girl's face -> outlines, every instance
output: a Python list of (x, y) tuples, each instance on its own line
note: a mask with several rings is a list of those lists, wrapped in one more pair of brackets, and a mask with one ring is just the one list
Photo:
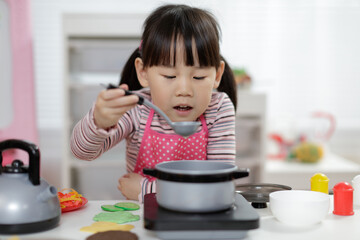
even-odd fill
[[(176, 58), (176, 65), (172, 64), (169, 66), (155, 66), (144, 68), (141, 58), (137, 58), (135, 62), (138, 78), (142, 86), (150, 88), (153, 103), (159, 107), (173, 122), (184, 121), (194, 121), (206, 110), (210, 102), (213, 89), (218, 88), (224, 69), (224, 62), (221, 62), (219, 69), (212, 67), (200, 67), (198, 60), (195, 61), (195, 66), (185, 66), (184, 46), (182, 41), (177, 41)], [(196, 50), (193, 48), (193, 57), (197, 59)]]

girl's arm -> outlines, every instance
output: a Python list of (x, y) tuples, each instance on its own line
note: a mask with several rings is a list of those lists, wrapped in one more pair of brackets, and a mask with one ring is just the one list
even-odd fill
[(131, 120), (128, 116), (128, 111), (134, 108), (138, 100), (136, 95), (126, 97), (123, 89), (128, 89), (127, 85), (121, 85), (122, 89), (118, 88), (116, 89), (104, 90), (99, 93), (95, 103), (89, 113), (74, 127), (71, 138), (71, 150), (77, 158), (85, 160), (92, 160), (97, 158), (104, 152), (114, 146), (125, 137), (133, 130), (133, 125)]
[(145, 194), (152, 193), (156, 193), (156, 182), (155, 180), (151, 181), (147, 178), (143, 177), (141, 181), (140, 182), (141, 189), (140, 193), (138, 197), (139, 202), (143, 203), (144, 199)]
[(207, 160), (215, 160), (228, 162), (235, 165), (235, 153), (236, 155), (235, 146), (235, 113), (234, 106), (229, 98), (226, 94), (222, 93), (221, 94), (217, 94), (215, 98), (213, 97), (208, 110), (206, 111), (207, 115), (206, 115), (208, 126), (209, 134), (208, 138), (207, 155)]
[(151, 181), (147, 178), (135, 173), (128, 173), (121, 177), (118, 181), (118, 188), (125, 197), (129, 200), (135, 200), (141, 202), (139, 203), (143, 203), (145, 194), (151, 193), (155, 193), (156, 191), (156, 181)]
[[(76, 158), (83, 160), (93, 160), (97, 158), (102, 154), (114, 146), (122, 140), (132, 132), (134, 128), (133, 122), (131, 119), (130, 113), (126, 113), (119, 121), (115, 126), (106, 130), (97, 127), (94, 121), (93, 112), (94, 106), (85, 117), (77, 123), (73, 130), (70, 141), (70, 147), (72, 152)], [(131, 117), (134, 119), (135, 116)]]

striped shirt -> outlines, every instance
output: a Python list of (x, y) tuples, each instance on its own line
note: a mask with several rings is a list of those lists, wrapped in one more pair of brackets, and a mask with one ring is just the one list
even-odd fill
[[(128, 172), (133, 172), (136, 164), (137, 156), (141, 145), (141, 141), (150, 112), (150, 108), (144, 105), (138, 105), (125, 113), (115, 126), (108, 130), (100, 129), (95, 125), (93, 117), (93, 107), (84, 118), (77, 123), (73, 130), (71, 138), (71, 150), (76, 158), (84, 160), (94, 160), (121, 141), (126, 139), (126, 167)], [(224, 161), (233, 164), (235, 163), (235, 116), (234, 107), (230, 99), (225, 93), (219, 92), (213, 92), (210, 103), (204, 114), (208, 130), (207, 160), (211, 160)], [(151, 125), (151, 129), (164, 134), (174, 134), (174, 132), (168, 123), (161, 117), (155, 113)], [(155, 187), (145, 179), (142, 180), (142, 195), (154, 191)], [(151, 101), (150, 93), (148, 89), (143, 89), (136, 92)], [(202, 131), (200, 127), (198, 131)]]

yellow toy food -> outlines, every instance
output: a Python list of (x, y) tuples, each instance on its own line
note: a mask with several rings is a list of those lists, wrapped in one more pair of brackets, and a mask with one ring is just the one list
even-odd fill
[(96, 222), (92, 224), (93, 225), (83, 227), (79, 230), (81, 231), (94, 233), (107, 231), (112, 230), (116, 230), (129, 231), (134, 228), (134, 226), (129, 224), (121, 225), (111, 222)]
[(315, 163), (319, 161), (323, 156), (323, 149), (320, 145), (312, 143), (307, 142), (303, 142), (296, 146), (293, 150), (290, 157), (295, 158), (301, 162), (308, 163)]

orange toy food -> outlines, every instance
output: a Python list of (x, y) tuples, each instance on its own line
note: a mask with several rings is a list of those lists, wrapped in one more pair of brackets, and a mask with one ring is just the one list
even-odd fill
[[(87, 203), (88, 200), (80, 194), (73, 189), (71, 188), (66, 188), (59, 191), (58, 192), (58, 197), (59, 199), (62, 212), (65, 212), (74, 210), (79, 208), (83, 206)], [(70, 191), (66, 193), (64, 193), (64, 192), (66, 191)]]

